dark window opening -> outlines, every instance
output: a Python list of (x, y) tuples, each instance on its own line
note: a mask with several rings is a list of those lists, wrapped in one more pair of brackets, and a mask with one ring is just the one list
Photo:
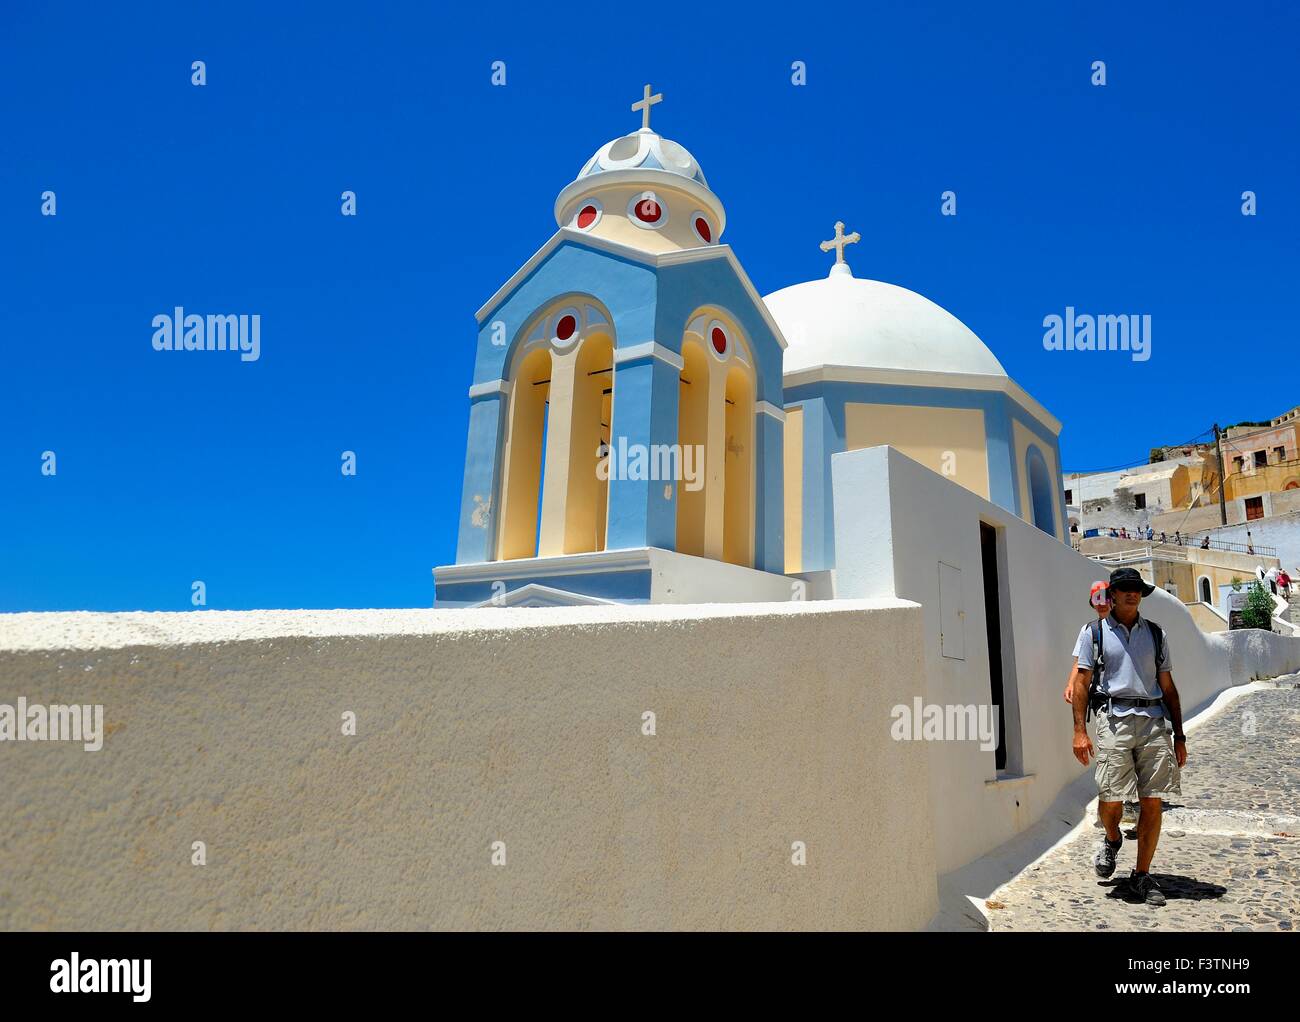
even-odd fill
[(1264, 517), (1262, 502), (1262, 497), (1252, 497), (1245, 500), (1246, 521), (1261, 519)]
[(1253, 452), (1254, 462), (1255, 467), (1263, 467), (1267, 465), (1267, 452), (1263, 450)]
[(982, 563), (991, 699), (998, 712), (998, 743), (996, 751), (996, 766), (998, 770), (1005, 769), (1007, 761), (1006, 726), (1006, 716), (1004, 706), (1004, 694), (997, 547), (997, 533), (995, 528), (981, 522), (980, 529)]
[(1146, 494), (1142, 493), (1134, 494), (1135, 509), (1141, 510), (1146, 508)]
[(1072, 496), (1072, 489), (1065, 489), (1065, 501), (1067, 505), (1071, 504), (1073, 503)]
[(1050, 493), (1052, 486), (1044, 457), (1036, 446), (1030, 445), (1025, 455), (1031, 502), (1032, 523), (1041, 530), (1050, 535), (1056, 536), (1053, 503)]

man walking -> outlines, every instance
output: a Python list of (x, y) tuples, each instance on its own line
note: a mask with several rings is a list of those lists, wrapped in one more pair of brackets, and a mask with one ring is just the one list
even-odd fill
[[(1108, 589), (1114, 606), (1108, 618), (1083, 626), (1076, 646), (1077, 666), (1073, 676), (1074, 755), (1086, 766), (1091, 755), (1096, 758), (1095, 775), (1099, 793), (1098, 815), (1105, 832), (1093, 861), (1097, 876), (1108, 879), (1114, 872), (1123, 839), (1120, 829), (1124, 801), (1140, 800), (1137, 861), (1126, 883), (1132, 895), (1155, 907), (1166, 901), (1149, 872), (1160, 834), (1163, 798), (1181, 794), (1179, 770), (1186, 762), (1186, 739), (1182, 732), (1181, 706), (1171, 673), (1172, 657), (1162, 629), (1139, 615), (1139, 604), (1155, 590), (1133, 568), (1119, 568), (1111, 573)], [(1088, 713), (1095, 713), (1095, 749), (1087, 730)], [(1098, 684), (1090, 685), (1095, 672)]]

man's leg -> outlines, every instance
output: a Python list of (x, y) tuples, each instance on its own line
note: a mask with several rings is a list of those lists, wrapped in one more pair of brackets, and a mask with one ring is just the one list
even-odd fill
[(1162, 799), (1167, 796), (1176, 796), (1181, 792), (1179, 772), (1170, 735), (1170, 726), (1163, 718), (1156, 718), (1144, 725), (1141, 743), (1136, 754), (1140, 808), (1138, 827), (1138, 847), (1136, 868), (1139, 873), (1148, 873), (1156, 851), (1162, 827)]
[(1117, 856), (1123, 841), (1120, 831), (1120, 824), (1123, 805), (1122, 801), (1104, 801), (1098, 800), (1098, 817), (1106, 833), (1094, 853), (1092, 861), (1096, 875), (1105, 880), (1112, 876), (1117, 864)]
[(1120, 728), (1112, 725), (1104, 711), (1098, 711), (1095, 738), (1096, 766), (1095, 775), (1098, 791), (1098, 818), (1105, 832), (1093, 856), (1092, 861), (1097, 877), (1107, 879), (1113, 875), (1123, 838), (1120, 830), (1124, 799), (1136, 797), (1138, 792), (1134, 758), (1129, 748), (1116, 748), (1117, 739), (1120, 735)]
[(1162, 816), (1162, 799), (1158, 797), (1150, 798), (1144, 797), (1139, 800), (1141, 808), (1137, 827), (1138, 837), (1138, 846), (1136, 868), (1139, 873), (1148, 872), (1156, 850), (1161, 830)]
[(1122, 801), (1098, 801), (1098, 818), (1105, 830), (1106, 836), (1112, 843), (1120, 840), (1120, 824), (1122, 816), (1123, 805)]
[(1177, 797), (1181, 793), (1178, 767), (1169, 734), (1169, 725), (1163, 718), (1157, 718), (1142, 725), (1139, 747), (1136, 751), (1139, 796), (1141, 808), (1138, 827), (1138, 849), (1136, 867), (1129, 879), (1130, 890), (1151, 906), (1163, 906), (1167, 899), (1149, 873), (1160, 835), (1162, 820), (1162, 798), (1169, 796)]

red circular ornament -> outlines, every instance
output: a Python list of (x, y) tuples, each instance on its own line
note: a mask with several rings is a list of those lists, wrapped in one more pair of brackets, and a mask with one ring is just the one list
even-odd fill
[(585, 229), (591, 226), (595, 221), (597, 217), (597, 209), (593, 206), (589, 205), (583, 207), (579, 213), (576, 221), (578, 228)]
[(577, 328), (577, 322), (575, 317), (571, 315), (564, 315), (558, 322), (556, 328), (556, 335), (559, 340), (566, 341), (572, 337)]
[(647, 223), (655, 223), (661, 218), (662, 212), (658, 201), (649, 197), (637, 202), (634, 208), (634, 214), (640, 220)]
[(694, 222), (697, 233), (702, 237), (705, 242), (711, 242), (711, 230), (707, 221), (702, 217), (697, 217)]
[(714, 327), (711, 332), (711, 342), (716, 352), (720, 355), (726, 353), (727, 343), (727, 338), (725, 332), (719, 327)]

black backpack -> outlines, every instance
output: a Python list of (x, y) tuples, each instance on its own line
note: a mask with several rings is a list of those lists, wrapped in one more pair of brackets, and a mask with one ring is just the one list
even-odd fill
[[(1100, 696), (1098, 690), (1104, 669), (1104, 645), (1102, 633), (1102, 618), (1096, 618), (1089, 625), (1093, 648), (1093, 669), (1088, 692), (1088, 707), (1086, 720), (1090, 718), (1094, 710), (1104, 703), (1105, 697)], [(1159, 665), (1163, 658), (1164, 648), (1164, 630), (1156, 623), (1147, 618), (1143, 618), (1152, 635), (1157, 676), (1159, 676)]]

